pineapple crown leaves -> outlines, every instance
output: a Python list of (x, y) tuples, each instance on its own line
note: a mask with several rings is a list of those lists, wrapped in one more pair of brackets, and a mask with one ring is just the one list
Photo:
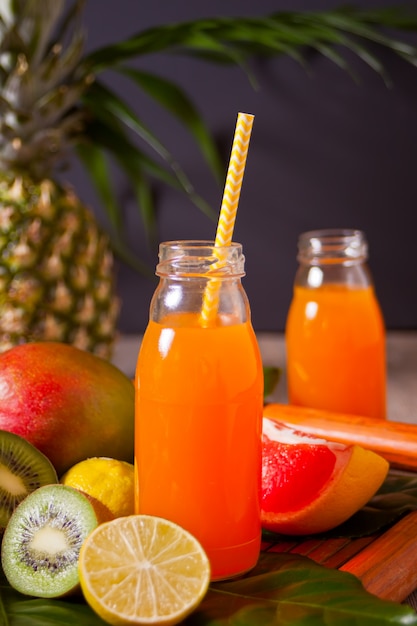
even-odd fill
[(16, 169), (29, 170), (32, 176), (43, 177), (64, 156), (67, 146), (75, 147), (90, 175), (111, 223), (114, 248), (125, 261), (144, 272), (144, 265), (126, 249), (123, 239), (123, 219), (113, 185), (111, 164), (114, 160), (127, 176), (136, 198), (147, 234), (151, 237), (156, 235), (156, 216), (153, 185), (158, 182), (183, 191), (198, 208), (214, 219), (217, 214), (196, 191), (180, 165), (146, 124), (121, 96), (100, 80), (101, 75), (109, 70), (121, 74), (181, 122), (195, 140), (219, 184), (224, 178), (225, 168), (210, 131), (188, 95), (179, 86), (165, 78), (139, 69), (137, 62), (143, 56), (160, 53), (188, 55), (204, 61), (240, 66), (255, 87), (257, 82), (248, 63), (255, 57), (289, 56), (308, 69), (305, 51), (316, 51), (357, 78), (343, 51), (349, 50), (380, 75), (389, 86), (390, 79), (375, 50), (382, 46), (417, 66), (417, 48), (386, 32), (417, 31), (417, 15), (395, 8), (388, 8), (366, 11), (348, 7), (322, 12), (279, 12), (263, 17), (212, 18), (158, 26), (135, 34), (123, 41), (109, 45), (85, 54), (82, 19), (84, 0), (0, 0), (0, 162)]
[(92, 79), (91, 75), (87, 75), (79, 69), (84, 47), (84, 38), (80, 27), (75, 28), (70, 40), (64, 45), (58, 34), (64, 29), (67, 33), (71, 22), (80, 20), (80, 4), (74, 5), (60, 25), (65, 0), (43, 0), (41, 4), (35, 0), (0, 0), (0, 82), (1, 88), (0, 111), (0, 158), (2, 165), (28, 172), (36, 178), (42, 178), (53, 169), (57, 156), (64, 152), (69, 138), (82, 132), (83, 113), (77, 108), (83, 91), (87, 88)]

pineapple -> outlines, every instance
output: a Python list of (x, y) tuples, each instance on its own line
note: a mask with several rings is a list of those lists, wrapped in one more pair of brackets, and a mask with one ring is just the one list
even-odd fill
[(107, 236), (102, 233), (92, 215), (70, 189), (66, 189), (47, 179), (36, 182), (30, 177), (3, 175), (0, 182), (0, 347), (2, 351), (19, 343), (30, 341), (59, 341), (69, 343), (107, 358), (111, 356), (119, 305), (114, 290), (113, 257)]
[[(140, 271), (150, 270), (123, 243), (121, 218), (112, 184), (108, 157), (115, 159), (126, 175), (137, 198), (148, 234), (156, 232), (152, 183), (170, 185), (183, 191), (198, 208), (208, 214), (217, 215), (196, 192), (180, 166), (151, 131), (118, 95), (98, 81), (98, 75), (109, 68), (121, 73), (181, 121), (194, 138), (221, 185), (225, 169), (211, 135), (189, 98), (171, 82), (125, 63), (147, 53), (179, 51), (209, 60), (245, 65), (246, 58), (255, 54), (267, 56), (286, 54), (301, 62), (303, 48), (313, 48), (348, 71), (350, 67), (337, 48), (341, 43), (385, 77), (384, 68), (360, 40), (377, 41), (417, 65), (416, 48), (381, 34), (379, 27), (417, 28), (416, 19), (395, 10), (365, 11), (344, 8), (326, 12), (285, 12), (258, 18), (217, 18), (160, 26), (136, 34), (125, 41), (85, 54), (82, 21), (83, 0), (0, 0), (0, 352), (27, 341), (62, 341), (110, 358), (116, 333), (119, 305), (115, 286), (113, 253)], [(102, 232), (94, 216), (61, 178), (63, 167), (75, 147), (89, 172), (110, 221), (112, 235)], [(137, 142), (147, 145), (143, 151)]]
[(119, 307), (115, 289), (112, 251), (108, 235), (101, 231), (96, 220), (68, 186), (57, 181), (54, 176), (72, 141), (82, 132), (83, 120), (75, 105), (83, 90), (88, 88), (92, 76), (79, 70), (83, 43), (81, 30), (74, 26), (64, 34), (71, 37), (65, 48), (58, 40), (51, 43), (51, 35), (66, 3), (58, 0), (38, 2), (34, 1), (12, 3), (3, 1), (0, 5), (1, 33), (0, 62), (1, 77), (0, 158), (0, 352), (27, 341), (55, 341), (66, 342), (110, 359), (115, 336)]

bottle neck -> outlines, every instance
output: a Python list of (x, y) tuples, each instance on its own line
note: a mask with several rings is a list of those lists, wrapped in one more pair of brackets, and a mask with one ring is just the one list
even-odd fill
[(368, 246), (363, 232), (358, 230), (340, 229), (324, 229), (322, 230), (309, 231), (301, 234), (298, 241), (298, 260), (301, 264), (312, 265), (338, 264), (351, 265), (365, 263), (368, 257)]
[(175, 316), (178, 324), (180, 314), (186, 314), (182, 319), (203, 319), (203, 312), (207, 310), (209, 301), (214, 325), (230, 325), (245, 322), (250, 319), (250, 309), (246, 294), (241, 283), (241, 278), (244, 274), (244, 258), (241, 244), (234, 243), (226, 247), (215, 247), (213, 241), (173, 241), (160, 244), (159, 261), (156, 272), (160, 280), (152, 300), (150, 310), (150, 319), (158, 322)]
[(161, 243), (159, 249), (159, 262), (156, 269), (156, 274), (162, 278), (192, 279), (193, 277), (207, 279), (213, 278), (220, 279), (239, 279), (245, 275), (244, 268), (245, 258), (243, 254), (241, 244), (232, 242), (228, 247), (216, 247), (212, 241), (174, 241)]
[(367, 266), (368, 246), (363, 232), (358, 230), (340, 229), (326, 229), (306, 232), (300, 235), (298, 243), (298, 254), (299, 268), (297, 272), (295, 281), (297, 285), (312, 288), (317, 288), (329, 283), (362, 288), (372, 285), (371, 275)]

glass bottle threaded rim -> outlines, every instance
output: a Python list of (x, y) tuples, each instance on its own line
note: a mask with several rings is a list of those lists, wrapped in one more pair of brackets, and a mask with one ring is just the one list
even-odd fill
[(159, 243), (159, 262), (156, 268), (156, 274), (161, 277), (174, 276), (178, 277), (239, 278), (245, 275), (244, 267), (245, 259), (240, 243), (233, 242), (227, 246), (215, 246), (214, 241), (208, 240), (177, 240)]
[(340, 229), (323, 229), (307, 231), (300, 235), (298, 241), (298, 253), (297, 258), (300, 263), (306, 265), (317, 265), (337, 263), (350, 264), (362, 263), (366, 261), (368, 257), (368, 246), (364, 232), (356, 229)]

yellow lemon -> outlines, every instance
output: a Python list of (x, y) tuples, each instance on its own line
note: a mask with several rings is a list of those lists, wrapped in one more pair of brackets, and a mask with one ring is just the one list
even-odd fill
[(189, 533), (180, 526), (162, 518), (145, 515), (135, 515), (116, 519), (98, 526), (87, 538), (82, 545), (79, 558), (79, 572), (81, 588), (88, 604), (105, 621), (114, 625), (149, 624), (166, 626), (176, 624), (184, 619), (197, 607), (207, 592), (210, 580), (210, 567), (208, 558), (200, 543)]
[(100, 503), (110, 511), (110, 517), (120, 517), (134, 514), (134, 466), (130, 463), (106, 457), (92, 457), (77, 463), (62, 476), (60, 482), (65, 485), (78, 489)]

